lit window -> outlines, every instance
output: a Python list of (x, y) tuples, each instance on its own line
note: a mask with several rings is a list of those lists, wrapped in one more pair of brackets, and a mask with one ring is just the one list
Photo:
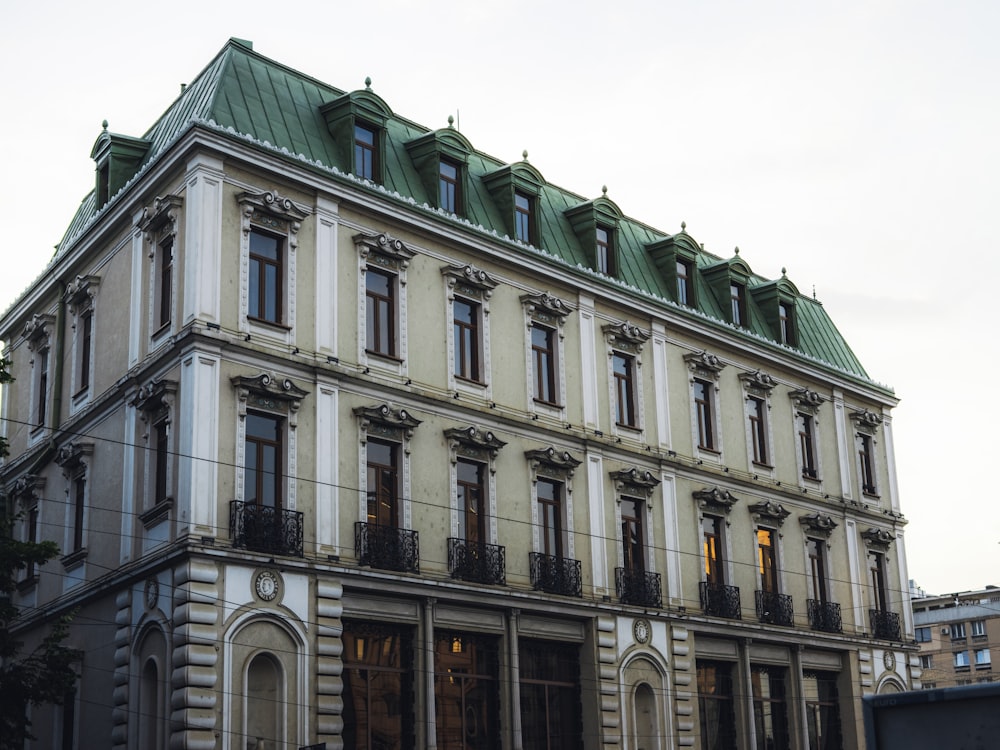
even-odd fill
[(730, 284), (731, 310), (731, 321), (734, 325), (743, 327), (747, 325), (746, 305), (745, 294), (745, 287), (741, 284), (734, 282)]
[(481, 378), (480, 367), (480, 321), (481, 307), (476, 303), (456, 298), (453, 305), (454, 327), (454, 375), (462, 379), (479, 382)]
[(533, 387), (535, 400), (550, 404), (557, 403), (555, 330), (538, 323), (533, 323), (531, 327), (531, 336), (533, 375)]
[(721, 584), (725, 583), (725, 577), (722, 553), (722, 519), (714, 516), (705, 516), (702, 521), (703, 537), (703, 549), (706, 581), (710, 584)]
[(766, 404), (764, 398), (754, 397), (749, 397), (748, 402), (749, 411), (748, 415), (753, 455), (753, 462), (765, 466), (769, 464), (767, 441)]
[(636, 572), (642, 572), (645, 568), (643, 513), (644, 501), (637, 498), (623, 497), (621, 501), (621, 514), (622, 536), (625, 570)]
[(689, 261), (681, 260), (676, 260), (676, 267), (677, 293), (677, 300), (679, 304), (689, 305), (693, 303), (692, 284), (692, 266)]
[(612, 365), (615, 384), (616, 403), (615, 408), (616, 423), (622, 426), (633, 427), (637, 426), (637, 418), (635, 406), (635, 382), (634, 375), (635, 361), (633, 357), (616, 352), (612, 355)]
[(356, 124), (354, 128), (354, 168), (356, 176), (365, 179), (375, 181), (378, 164), (376, 156), (377, 137), (374, 129), (361, 124)]
[(344, 648), (343, 693), (344, 706), (350, 707), (353, 720), (344, 723), (343, 734), (344, 746), (350, 748), (412, 748), (416, 730), (414, 725), (415, 709), (415, 653), (412, 629), (380, 623), (345, 621), (342, 639)]
[(693, 383), (694, 398), (698, 435), (698, 448), (711, 451), (716, 451), (716, 442), (712, 393), (713, 385), (707, 381), (695, 379)]
[(607, 275), (615, 275), (616, 269), (614, 250), (611, 231), (607, 228), (599, 225), (596, 229), (596, 238), (597, 270), (601, 273)]
[(532, 221), (533, 223), (533, 202), (531, 198), (525, 194), (520, 192), (515, 192), (515, 235), (516, 239), (529, 244), (533, 242)]
[(460, 173), (459, 168), (456, 164), (442, 159), (439, 163), (439, 208), (450, 213), (459, 213), (461, 193), (459, 179)]
[[(435, 678), (434, 682), (436, 714), (437, 747), (443, 750), (462, 750), (469, 747), (498, 748), (499, 744), (493, 740), (501, 736), (499, 662), (499, 639), (469, 634), (440, 633), (435, 632)], [(370, 747), (385, 747), (380, 742)], [(482, 743), (476, 741), (468, 738), (480, 738)]]
[(366, 275), (366, 350), (371, 353), (392, 357), (397, 356), (396, 333), (396, 279), (395, 275), (376, 270), (367, 270)]
[(777, 593), (778, 587), (777, 557), (775, 543), (776, 533), (771, 529), (759, 528), (757, 532), (758, 564), (761, 590), (768, 593)]
[(283, 503), (282, 478), (284, 424), (279, 417), (249, 412), (246, 416), (246, 432), (244, 448), (244, 503), (271, 508), (281, 508)]
[(796, 420), (798, 429), (803, 478), (818, 479), (818, 470), (815, 433), (815, 420), (811, 414), (797, 413)]
[(278, 237), (252, 228), (249, 240), (249, 278), (248, 317), (260, 321), (280, 324), (282, 320), (283, 251), (283, 241)]
[(563, 554), (562, 537), (562, 513), (563, 487), (562, 483), (551, 479), (539, 477), (536, 484), (537, 492), (538, 514), (541, 539), (541, 552), (546, 555), (557, 558), (562, 558)]

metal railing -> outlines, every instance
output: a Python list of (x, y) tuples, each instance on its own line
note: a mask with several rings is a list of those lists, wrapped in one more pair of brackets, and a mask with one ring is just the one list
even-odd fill
[(869, 610), (870, 624), (873, 638), (898, 641), (901, 640), (900, 615), (897, 612), (874, 610)]
[(355, 549), (359, 564), (381, 569), (403, 572), (419, 573), (419, 546), (418, 535), (416, 531), (358, 521), (355, 525)]
[(529, 560), (531, 581), (534, 589), (552, 593), (578, 597), (582, 597), (582, 566), (580, 561), (533, 552), (529, 554)]
[(455, 538), (448, 538), (448, 559), (449, 571), (453, 578), (491, 585), (505, 585), (505, 547)]
[(303, 557), (303, 513), (279, 508), (238, 501), (231, 501), (230, 530), (233, 547), (276, 555), (295, 556)]
[(623, 568), (616, 568), (615, 574), (617, 595), (622, 603), (657, 608), (662, 607), (661, 578), (659, 573)]
[(703, 581), (700, 585), (701, 604), (705, 614), (734, 619), (741, 619), (741, 605), (739, 587)]
[(767, 591), (757, 590), (755, 593), (756, 611), (759, 621), (763, 623), (788, 626), (793, 625), (794, 619), (793, 599), (790, 595)]
[(838, 603), (807, 599), (807, 608), (809, 623), (812, 629), (824, 632), (837, 633), (842, 633), (842, 620), (840, 607)]

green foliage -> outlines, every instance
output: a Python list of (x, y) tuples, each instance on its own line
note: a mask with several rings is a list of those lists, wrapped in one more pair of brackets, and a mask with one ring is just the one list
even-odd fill
[(12, 602), (12, 595), (16, 589), (17, 573), (28, 568), (40, 566), (60, 553), (57, 545), (51, 541), (25, 542), (13, 539), (10, 518), (1, 518), (0, 523), (0, 750), (23, 748), (25, 741), (32, 738), (27, 714), (29, 705), (60, 704), (77, 679), (73, 666), (80, 658), (79, 652), (64, 646), (71, 616), (60, 618), (39, 645), (26, 655), (21, 655), (23, 644), (11, 631), (17, 625), (18, 611)]

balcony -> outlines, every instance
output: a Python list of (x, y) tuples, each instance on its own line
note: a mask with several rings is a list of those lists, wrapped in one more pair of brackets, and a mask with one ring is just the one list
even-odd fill
[(582, 567), (580, 561), (537, 553), (529, 553), (530, 575), (533, 588), (545, 592), (578, 597), (582, 597)]
[(303, 557), (303, 514), (300, 512), (238, 501), (231, 501), (230, 533), (233, 547), (273, 555), (294, 556)]
[(489, 585), (505, 585), (505, 547), (453, 538), (448, 538), (448, 560), (449, 570), (453, 578)]
[(359, 565), (400, 572), (419, 573), (419, 550), (418, 535), (416, 531), (358, 521), (355, 525), (355, 549)]
[(871, 626), (872, 636), (879, 639), (901, 641), (900, 617), (898, 613), (879, 610), (869, 610), (870, 622)]
[(811, 628), (818, 631), (833, 633), (842, 633), (842, 621), (840, 607), (838, 603), (807, 599), (807, 607), (808, 619)]
[(756, 610), (757, 616), (760, 622), (774, 625), (789, 626), (793, 625), (794, 621), (793, 601), (790, 595), (766, 591), (758, 590), (755, 592)]
[(662, 607), (661, 584), (660, 574), (625, 568), (616, 568), (616, 591), (621, 603), (641, 606), (658, 608)]
[(705, 614), (732, 619), (741, 619), (741, 611), (740, 592), (738, 587), (704, 581), (700, 583), (701, 604)]

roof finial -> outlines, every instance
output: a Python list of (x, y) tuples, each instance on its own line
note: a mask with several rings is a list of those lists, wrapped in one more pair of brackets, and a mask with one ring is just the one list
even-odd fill
[(607, 195), (608, 189), (607, 185), (602, 185), (602, 194), (605, 198)]
[(365, 82), (366, 90), (370, 91), (371, 89), (371, 83), (372, 81), (370, 76), (369, 76), (365, 78)]
[(449, 129), (453, 128), (454, 124), (454, 117), (450, 114), (447, 119)]
[(738, 246), (736, 246), (735, 249), (735, 255), (738, 256), (739, 256), (740, 252), (740, 250)]
[(686, 222), (682, 220), (681, 225), (682, 232), (686, 231)]
[(813, 299), (815, 300), (817, 299), (816, 294), (816, 288), (814, 283), (813, 286)]
[(782, 276), (783, 278), (787, 276), (787, 271), (786, 267), (783, 266), (781, 270)]
[(108, 123), (107, 119), (104, 119), (102, 123), (102, 127), (104, 131), (107, 131), (109, 123)]
[(525, 150), (523, 150), (522, 155), (523, 160), (526, 161), (528, 160), (528, 152), (525, 148)]

